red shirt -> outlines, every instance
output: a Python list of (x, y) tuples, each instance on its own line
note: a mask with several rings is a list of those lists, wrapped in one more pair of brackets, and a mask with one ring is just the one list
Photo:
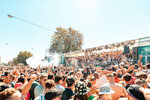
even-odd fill
[(115, 78), (114, 81), (115, 83), (119, 83), (120, 81), (120, 79), (119, 78)]

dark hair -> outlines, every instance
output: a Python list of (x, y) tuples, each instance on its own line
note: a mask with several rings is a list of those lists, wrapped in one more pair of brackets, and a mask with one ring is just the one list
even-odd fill
[(28, 83), (31, 79), (32, 78), (27, 78)]
[(10, 77), (13, 81), (15, 78), (15, 76), (14, 75), (10, 75)]
[(83, 82), (84, 82), (84, 78), (80, 78), (80, 81)]
[(86, 79), (88, 75), (87, 73), (83, 73), (83, 77), (86, 81)]
[(18, 80), (18, 82), (20, 82), (24, 84), (25, 80), (23, 77), (19, 77)]
[(138, 78), (135, 82), (135, 84), (136, 84), (142, 87), (147, 84), (145, 80), (141, 78), (139, 80)]
[(133, 72), (133, 70), (130, 70), (128, 73), (132, 74)]
[(94, 73), (94, 76), (97, 80), (99, 78), (99, 74), (98, 73)]
[(20, 73), (20, 77), (21, 76), (23, 75), (24, 77), (27, 76), (23, 73)]
[(1, 85), (0, 86), (0, 92), (4, 91), (6, 89), (11, 87), (7, 84), (3, 84)]
[(51, 88), (54, 86), (55, 86), (55, 82), (52, 80), (48, 80), (47, 82), (46, 80), (45, 87), (50, 89)]
[(10, 72), (5, 72), (4, 74), (6, 77), (9, 73)]
[(65, 72), (65, 74), (68, 74), (70, 72)]
[(63, 81), (64, 82), (67, 76), (65, 75), (62, 77)]
[(75, 72), (70, 72), (69, 76), (70, 75), (73, 75), (74, 73)]
[(48, 100), (52, 100), (57, 97), (61, 95), (61, 93), (57, 91), (50, 91), (45, 94), (45, 99)]
[(97, 78), (93, 77), (89, 80), (91, 81), (95, 81), (96, 79)]
[(5, 80), (2, 78), (0, 78), (0, 82), (3, 82)]
[(57, 73), (59, 71), (57, 70), (53, 71)]
[(127, 73), (123, 76), (123, 79), (126, 81), (130, 81), (131, 79), (131, 74)]
[(62, 76), (58, 75), (56, 75), (55, 78), (55, 83), (58, 83), (61, 79), (62, 81)]
[(146, 79), (147, 78), (147, 74), (145, 72), (141, 72), (136, 75), (137, 78), (141, 78)]
[(49, 74), (48, 77), (48, 79), (53, 79), (53, 75), (51, 74)]
[(114, 75), (112, 74), (108, 74), (105, 76), (110, 77), (114, 77)]
[(147, 64), (146, 67), (148, 69), (150, 69), (150, 64)]
[(68, 78), (67, 76), (66, 83), (68, 87), (71, 87), (75, 81), (75, 78), (74, 78), (70, 76)]
[(87, 82), (87, 87), (91, 88), (92, 85), (90, 81)]
[(88, 100), (88, 98), (86, 94), (84, 95), (76, 95), (74, 96), (74, 100)]
[(113, 76), (115, 77), (116, 75), (118, 77), (116, 72), (113, 72)]

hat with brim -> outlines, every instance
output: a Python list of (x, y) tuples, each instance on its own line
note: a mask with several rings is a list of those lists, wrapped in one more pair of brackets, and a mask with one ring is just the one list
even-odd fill
[(84, 82), (78, 82), (77, 84), (76, 82), (75, 89), (75, 95), (81, 95), (79, 96), (87, 94), (90, 90), (86, 85)]
[(111, 88), (111, 87), (107, 85), (104, 85), (100, 87), (100, 90), (99, 95), (104, 94), (111, 94), (115, 93)]

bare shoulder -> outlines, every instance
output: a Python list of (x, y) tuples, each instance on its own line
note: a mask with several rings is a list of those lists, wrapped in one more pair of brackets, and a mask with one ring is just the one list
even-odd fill
[(121, 84), (117, 83), (114, 84), (119, 87), (123, 87), (124, 88)]

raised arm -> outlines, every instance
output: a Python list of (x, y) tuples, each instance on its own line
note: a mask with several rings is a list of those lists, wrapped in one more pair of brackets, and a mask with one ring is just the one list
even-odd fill
[(34, 74), (32, 75), (30, 80), (27, 84), (23, 89), (22, 91), (22, 95), (25, 96), (29, 91), (33, 82), (37, 79), (37, 76)]

